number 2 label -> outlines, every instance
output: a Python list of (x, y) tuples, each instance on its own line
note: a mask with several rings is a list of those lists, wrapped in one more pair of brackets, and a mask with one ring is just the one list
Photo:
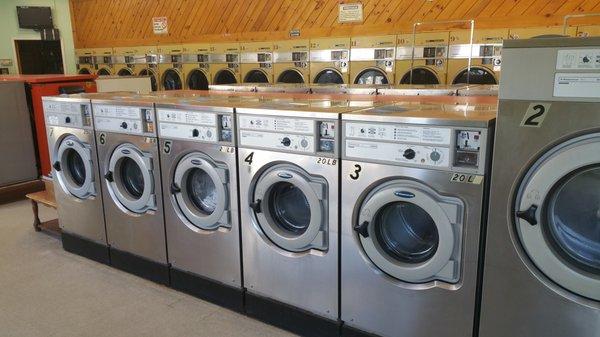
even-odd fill
[(526, 111), (522, 121), (520, 125), (522, 127), (541, 127), (542, 124), (550, 108), (551, 104), (549, 103), (531, 103)]

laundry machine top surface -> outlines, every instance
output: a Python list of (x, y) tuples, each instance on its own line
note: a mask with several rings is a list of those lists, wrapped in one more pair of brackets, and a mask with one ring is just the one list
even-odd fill
[(321, 118), (338, 119), (340, 114), (352, 112), (357, 110), (361, 110), (373, 107), (382, 104), (373, 101), (357, 100), (338, 100), (316, 99), (263, 99), (261, 103), (251, 107), (240, 107), (236, 110), (238, 114), (252, 114), (265, 115), (288, 116), (311, 118)]
[(382, 95), (412, 96), (456, 96), (458, 90), (462, 90), (469, 87), (466, 85), (429, 85), (407, 84), (399, 84), (397, 85), (391, 85), (379, 88), (378, 93)]

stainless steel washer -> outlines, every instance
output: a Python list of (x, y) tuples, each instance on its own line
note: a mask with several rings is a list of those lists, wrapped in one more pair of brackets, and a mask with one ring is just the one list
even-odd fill
[(166, 285), (169, 279), (161, 187), (158, 142), (156, 137), (154, 104), (151, 99), (137, 99), (133, 97), (116, 97), (112, 99), (92, 99), (96, 138), (100, 166), (108, 242), (110, 248), (111, 264), (118, 268)]
[(244, 279), (246, 290), (246, 312), (251, 316), (303, 335), (336, 336), (339, 328), (338, 308), (338, 252), (339, 134), (339, 114), (363, 108), (346, 101), (308, 101), (266, 102), (258, 107), (237, 109), (238, 133), (238, 150)]
[(383, 336), (473, 336), (480, 244), (484, 214), (489, 150), (496, 106), (439, 105), (435, 110), (429, 105), (421, 108), (405, 104), (397, 104), (342, 115), (341, 227), (341, 318), (344, 323), (343, 334), (352, 335), (366, 332)]
[(182, 100), (171, 99), (159, 101), (156, 106), (161, 153), (162, 184), (165, 195), (165, 216), (169, 261), (171, 265), (171, 287), (238, 311), (243, 311), (243, 301), (239, 222), (235, 136), (234, 106), (245, 104), (237, 100), (213, 99), (201, 97)]
[(498, 126), (496, 134), (484, 274), (480, 336), (551, 337), (567, 336), (574, 337), (600, 336), (600, 144), (600, 67), (600, 38), (575, 39), (562, 38), (506, 41), (503, 50), (503, 73), (501, 81)]
[(90, 99), (80, 95), (46, 97), (42, 98), (48, 137), (48, 142), (53, 169), (52, 174), (59, 218), (63, 248), (68, 251), (106, 264), (110, 263), (107, 242), (95, 140), (92, 119), (92, 109)]

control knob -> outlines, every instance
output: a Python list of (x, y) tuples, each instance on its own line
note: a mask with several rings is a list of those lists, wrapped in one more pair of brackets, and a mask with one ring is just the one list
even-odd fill
[(192, 137), (198, 137), (199, 135), (199, 130), (197, 129), (193, 129), (192, 132)]
[(281, 144), (285, 146), (286, 147), (287, 147), (291, 145), (291, 141), (290, 138), (286, 137), (284, 137), (281, 142)]
[(434, 162), (436, 162), (440, 160), (441, 156), (441, 154), (437, 151), (434, 150), (434, 151), (430, 153), (430, 159)]
[(403, 155), (406, 159), (411, 160), (415, 158), (416, 154), (416, 152), (412, 149), (409, 148), (404, 151)]
[(65, 119), (65, 123), (71, 123), (71, 118), (70, 117), (66, 117)]
[(126, 122), (122, 122), (120, 126), (121, 128), (126, 129), (127, 129), (128, 125)]

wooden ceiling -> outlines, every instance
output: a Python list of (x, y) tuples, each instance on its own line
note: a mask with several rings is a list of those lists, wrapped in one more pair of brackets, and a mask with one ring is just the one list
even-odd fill
[[(366, 0), (348, 1), (326, 0), (110, 0), (70, 0), (71, 12), (76, 48), (145, 45), (153, 45), (167, 43), (265, 40), (286, 39), (291, 29), (300, 29), (302, 38), (330, 36), (350, 36), (376, 34), (391, 34), (409, 31), (414, 22), (476, 19), (476, 27), (521, 27), (562, 25), (564, 14), (600, 12), (600, 1), (596, 0)], [(364, 23), (342, 24), (337, 22), (338, 4), (344, 2), (362, 2), (364, 10)], [(153, 17), (166, 16), (168, 20), (168, 35), (153, 35), (151, 22)], [(431, 29), (442, 28), (442, 25), (433, 25)]]

